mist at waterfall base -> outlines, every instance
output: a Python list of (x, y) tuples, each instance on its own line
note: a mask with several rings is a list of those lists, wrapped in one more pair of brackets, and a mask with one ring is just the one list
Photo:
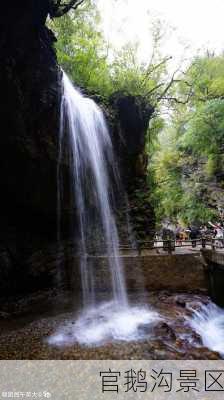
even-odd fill
[(209, 303), (208, 305), (203, 305), (197, 310), (193, 310), (193, 317), (188, 319), (190, 325), (196, 333), (200, 335), (204, 346), (212, 350), (217, 352), (224, 357), (224, 310), (220, 308), (213, 303)]
[[(118, 182), (118, 177), (113, 152), (112, 144), (103, 113), (94, 101), (82, 95), (72, 84), (67, 75), (63, 71), (63, 92), (61, 104), (61, 123), (59, 139), (58, 198), (58, 218), (60, 223), (62, 204), (60, 168), (65, 131), (68, 136), (69, 144), (72, 193), (76, 204), (79, 234), (79, 255), (83, 305), (78, 315), (74, 316), (75, 320), (60, 328), (54, 335), (49, 338), (48, 343), (55, 345), (68, 345), (76, 342), (89, 346), (99, 345), (107, 341), (116, 340), (123, 340), (128, 341), (141, 339), (144, 335), (144, 326), (155, 323), (160, 320), (159, 314), (145, 307), (129, 305), (125, 283), (122, 259), (119, 255), (119, 238), (113, 208), (113, 193), (111, 180)], [(96, 272), (88, 258), (89, 253), (106, 255), (107, 263), (107, 280), (110, 280), (110, 289), (107, 294), (107, 299), (103, 301), (99, 298), (99, 283), (96, 279)], [(58, 236), (60, 241), (60, 231)]]

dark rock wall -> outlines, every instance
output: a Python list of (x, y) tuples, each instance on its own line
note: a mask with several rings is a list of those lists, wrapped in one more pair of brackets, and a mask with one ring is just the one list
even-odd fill
[(223, 293), (224, 281), (224, 253), (216, 251), (207, 249), (203, 249), (202, 254), (205, 265), (209, 282), (209, 293), (212, 299), (215, 303), (221, 307), (224, 307), (224, 297)]
[[(119, 165), (119, 169), (123, 185), (126, 192), (128, 201), (119, 209), (120, 225), (123, 228), (126, 226), (127, 213), (129, 213), (130, 221), (133, 231), (133, 235), (135, 239), (140, 241), (149, 240), (154, 236), (155, 222), (155, 215), (150, 200), (150, 189), (147, 182), (147, 170), (148, 160), (145, 151), (145, 142), (149, 121), (152, 116), (154, 111), (153, 107), (149, 104), (141, 97), (128, 96), (121, 93), (117, 93), (112, 96), (111, 101), (112, 106), (115, 113), (115, 119), (113, 129), (113, 137), (115, 153), (116, 153)], [(124, 229), (120, 229), (124, 241), (126, 241)]]
[(121, 93), (117, 93), (112, 96), (111, 101), (113, 107), (116, 113), (114, 133), (113, 134), (115, 151), (118, 155), (121, 173), (125, 187), (128, 189), (128, 185), (132, 183), (134, 178), (143, 177), (146, 173), (147, 161), (145, 157), (145, 142), (146, 134), (149, 122), (154, 110), (143, 98), (125, 95)]
[[(1, 97), (0, 116), (0, 281), (0, 293), (12, 293), (20, 291), (28, 291), (56, 284), (55, 275), (50, 273), (51, 269), (50, 264), (54, 270), (56, 261), (61, 265), (66, 262), (63, 255), (62, 259), (56, 243), (57, 221), (57, 173), (59, 114), (61, 87), (61, 74), (54, 49), (55, 36), (45, 25), (48, 9), (48, 0), (22, 0), (13, 4), (6, 2), (1, 5), (0, 22), (0, 93)], [(153, 211), (148, 200), (148, 188), (146, 184), (146, 167), (147, 161), (144, 154), (145, 136), (149, 119), (153, 112), (152, 108), (144, 103), (142, 99), (115, 94), (111, 102), (114, 115), (113, 132), (114, 147), (119, 161), (123, 185), (128, 194), (131, 218), (138, 236), (145, 236), (153, 222)], [(69, 169), (65, 157), (63, 164), (64, 197), (63, 212), (65, 231), (69, 230), (69, 215), (74, 213), (74, 205), (69, 204)], [(50, 246), (52, 255), (46, 259), (42, 251)], [(121, 206), (121, 226), (127, 223)]]
[(58, 150), (58, 115), (60, 91), (60, 74), (53, 45), (55, 39), (53, 33), (44, 26), (47, 15), (47, 0), (22, 0), (18, 2), (4, 2), (0, 7), (0, 92), (1, 97), (0, 116), (0, 265), (0, 292), (14, 292), (22, 289), (22, 285), (28, 289), (29, 283), (25, 283), (26, 269), (25, 261), (34, 248), (41, 247), (44, 242), (55, 239), (56, 233), (56, 200), (57, 188), (56, 181)]
[(22, 1), (14, 7), (5, 5), (1, 10), (0, 27), (0, 82), (1, 98), (0, 117), (1, 123), (0, 146), (0, 174), (1, 194), (0, 198), (1, 212), (15, 219), (19, 216), (22, 224), (30, 223), (32, 218), (32, 224), (36, 223), (41, 226), (47, 220), (54, 219), (56, 206), (56, 174), (57, 152), (59, 72), (55, 53), (53, 49), (54, 35), (44, 26), (46, 14), (42, 8), (37, 8), (40, 2)]

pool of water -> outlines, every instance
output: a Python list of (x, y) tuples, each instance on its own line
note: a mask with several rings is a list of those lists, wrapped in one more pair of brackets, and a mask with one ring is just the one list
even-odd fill
[[(174, 294), (166, 292), (146, 294), (144, 299), (135, 293), (129, 296), (130, 309), (117, 311), (113, 303), (103, 303), (99, 309), (89, 309), (87, 313), (83, 314), (79, 312), (80, 304), (78, 299), (74, 299), (73, 296), (50, 296), (47, 300), (38, 298), (36, 302), (34, 298), (26, 303), (16, 303), (15, 308), (9, 310), (8, 317), (1, 319), (0, 348), (0, 359), (7, 359), (218, 359), (222, 358), (222, 347), (216, 346), (207, 338), (214, 335), (214, 322), (218, 332), (222, 334), (222, 324), (213, 319), (211, 331), (202, 324), (209, 322), (199, 314), (213, 306), (208, 297), (202, 295), (182, 294)], [(197, 321), (196, 318), (201, 318), (201, 329)], [(208, 332), (206, 338), (204, 332)], [(214, 318), (218, 317), (217, 313)]]

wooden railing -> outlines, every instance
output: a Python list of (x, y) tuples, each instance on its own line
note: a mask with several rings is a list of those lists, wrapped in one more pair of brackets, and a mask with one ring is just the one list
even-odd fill
[(196, 248), (199, 250), (208, 247), (214, 250), (218, 248), (224, 248), (224, 239), (214, 238), (198, 238), (200, 239), (195, 239), (179, 240), (177, 241), (173, 239), (166, 240), (162, 240), (140, 241), (136, 241), (134, 247), (129, 244), (124, 244), (120, 245), (120, 251), (137, 251), (140, 256), (143, 250), (157, 250), (162, 249), (168, 253), (168, 254), (172, 254), (178, 248), (182, 248), (186, 247)]

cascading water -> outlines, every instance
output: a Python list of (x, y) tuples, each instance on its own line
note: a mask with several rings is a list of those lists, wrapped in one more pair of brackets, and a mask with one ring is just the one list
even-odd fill
[[(113, 300), (123, 307), (127, 306), (127, 299), (125, 285), (123, 275), (123, 267), (118, 255), (119, 242), (115, 219), (113, 214), (110, 200), (112, 189), (110, 186), (108, 172), (109, 166), (113, 173), (114, 163), (112, 145), (103, 115), (98, 106), (91, 100), (81, 95), (73, 86), (66, 74), (64, 72), (63, 77), (63, 84), (64, 90), (61, 107), (61, 125), (60, 140), (63, 140), (63, 133), (66, 127), (69, 135), (73, 180), (72, 178), (74, 196), (77, 209), (80, 244), (81, 273), (83, 293), (83, 302), (85, 307), (91, 305), (95, 302), (94, 285), (94, 273), (87, 259), (89, 236), (89, 229), (95, 229), (94, 236), (94, 245), (95, 249), (104, 249), (108, 257), (109, 267), (113, 293)], [(92, 203), (95, 207), (90, 207)]]
[(189, 318), (188, 320), (192, 328), (201, 336), (204, 347), (205, 346), (212, 350), (217, 352), (224, 356), (224, 310), (220, 308), (213, 303), (209, 303), (208, 305), (204, 305), (197, 310), (193, 310), (193, 318)]
[[(144, 308), (130, 307), (128, 302), (121, 258), (119, 254), (119, 238), (112, 204), (113, 192), (110, 177), (115, 182), (116, 174), (112, 145), (103, 114), (99, 107), (90, 99), (83, 96), (72, 84), (67, 75), (63, 72), (63, 93), (61, 105), (61, 125), (59, 141), (59, 164), (58, 173), (60, 169), (62, 142), (66, 131), (69, 137), (70, 163), (72, 178), (72, 190), (77, 211), (79, 238), (79, 252), (83, 299), (83, 311), (74, 324), (69, 324), (50, 339), (50, 343), (61, 344), (76, 341), (87, 344), (97, 344), (109, 338), (114, 338), (123, 340), (136, 339), (139, 325), (143, 325), (159, 319), (157, 314)], [(88, 256), (89, 252), (100, 252), (100, 254), (104, 254), (108, 263), (107, 279), (111, 281), (111, 292), (105, 302), (100, 301), (96, 288), (95, 271)], [(61, 201), (59, 180), (58, 200)], [(59, 212), (61, 207), (59, 203)]]

